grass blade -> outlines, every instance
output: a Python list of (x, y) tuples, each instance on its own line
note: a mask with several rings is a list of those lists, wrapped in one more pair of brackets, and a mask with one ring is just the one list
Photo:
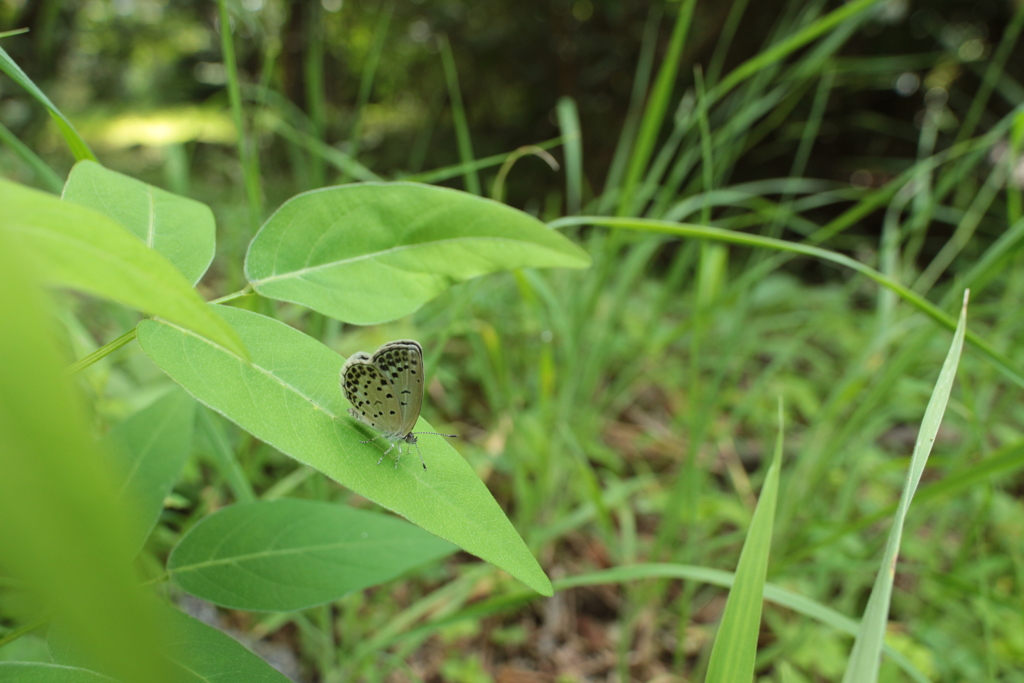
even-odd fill
[(30, 167), (42, 183), (46, 186), (48, 190), (56, 194), (61, 192), (64, 182), (60, 176), (52, 169), (33, 151), (16, 137), (7, 127), (0, 123), (0, 141), (5, 144)]
[[(456, 67), (450, 45), (446, 36), (442, 35), (439, 40), (442, 59), (452, 110), (453, 123), (455, 127), (460, 158), (463, 164), (472, 164), (474, 157), (468, 123), (461, 95)], [(470, 165), (464, 173), (465, 189), (472, 194), (481, 195), (480, 181), (475, 167)]]
[(843, 683), (875, 683), (877, 679), (882, 645), (885, 635), (898, 554), (906, 515), (924, 470), (949, 399), (965, 338), (968, 292), (965, 292), (959, 320), (952, 344), (926, 409), (911, 459), (909, 472), (886, 547), (881, 569), (874, 584), (843, 679)]
[(0, 48), (0, 69), (25, 90), (35, 99), (46, 108), (56, 123), (61, 133), (77, 160), (87, 159), (97, 161), (97, 159), (85, 141), (70, 122), (12, 59), (6, 51)]
[(557, 105), (557, 117), (563, 140), (566, 181), (566, 207), (568, 215), (574, 215), (580, 213), (583, 181), (582, 168), (582, 138), (578, 111), (575, 101), (568, 97), (561, 97)]
[(250, 148), (244, 125), (240, 89), (240, 83), (231, 30), (231, 21), (225, 0), (218, 0), (221, 44), (227, 78), (227, 86), (232, 115), (238, 137), (238, 150), (245, 180), (245, 186), (249, 209), (250, 221), (253, 228), (258, 226), (262, 212), (261, 190), (259, 184), (260, 172), (258, 158)]
[(779, 401), (779, 428), (774, 455), (740, 557), (721, 623), (711, 653), (706, 681), (711, 683), (753, 680), (766, 576), (778, 490), (783, 440), (783, 426), (782, 405)]
[(649, 162), (658, 134), (662, 127), (676, 79), (684, 42), (690, 25), (696, 0), (685, 0), (679, 10), (667, 53), (660, 69), (650, 98), (641, 122), (636, 144), (633, 150), (618, 203), (618, 216), (632, 214), (633, 198), (637, 185)]
[[(715, 228), (702, 226), (643, 219), (591, 216), (561, 218), (548, 224), (552, 227), (559, 228), (574, 225), (601, 225), (609, 227), (674, 234), (683, 237), (693, 237), (749, 246), (763, 247), (822, 259), (861, 273), (880, 285), (894, 292), (907, 303), (948, 329), (956, 330), (956, 322), (939, 308), (912, 290), (872, 268), (847, 256), (818, 247)], [(972, 346), (980, 351), (1009, 379), (1019, 386), (1024, 388), (1024, 373), (1011, 359), (975, 333), (966, 330), (966, 339)]]

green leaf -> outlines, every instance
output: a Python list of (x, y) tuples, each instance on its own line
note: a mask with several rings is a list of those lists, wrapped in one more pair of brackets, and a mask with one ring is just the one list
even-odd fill
[(77, 160), (87, 159), (96, 160), (96, 158), (84, 140), (70, 122), (12, 59), (7, 52), (0, 47), (0, 70), (6, 74), (46, 108), (56, 123), (69, 147)]
[[(317, 341), (283, 323), (243, 310), (220, 306), (210, 306), (235, 328), (253, 356), (249, 362), (182, 328), (160, 321), (142, 321), (138, 333), (139, 344), (155, 363), (202, 402), (277, 449), (317, 469), (357, 493), (409, 519), (413, 523), (498, 566), (538, 592), (550, 596), (551, 584), (482, 481), (442, 436), (424, 436), (419, 441), (428, 470), (424, 471), (416, 457), (403, 458), (398, 469), (377, 462), (382, 452), (380, 442), (360, 444), (369, 437), (365, 428), (348, 416), (338, 380), (343, 358)], [(435, 431), (421, 418), (415, 431)]]
[(168, 560), (168, 573), (179, 586), (194, 595), (226, 607), (266, 611), (294, 611), (329, 602), (357, 590), (384, 583), (411, 569), (454, 553), (456, 547), (398, 518), (338, 505), (312, 501), (283, 499), (228, 507), (204, 518), (181, 539)]
[(213, 681), (220, 683), (290, 683), (289, 679), (230, 636), (187, 615), (176, 610), (167, 610), (173, 638), (169, 657), (173, 664), (174, 683), (206, 683)]
[(86, 669), (46, 663), (8, 662), (1, 662), (0, 667), (0, 679), (5, 683), (117, 683), (114, 679)]
[[(162, 658), (156, 660), (174, 683), (287, 683), (289, 679), (228, 635), (173, 608), (161, 606), (158, 612), (168, 628), (169, 637)], [(59, 624), (51, 629), (48, 638), (50, 653), (56, 661), (70, 666), (91, 667), (91, 663), (74, 647)]]
[(778, 491), (783, 443), (782, 405), (779, 409), (779, 430), (774, 455), (743, 546), (720, 626), (716, 635), (705, 679), (706, 683), (749, 681), (754, 680), (754, 673), (766, 577)]
[(888, 617), (897, 559), (907, 512), (919, 484), (948, 402), (965, 339), (968, 296), (965, 292), (959, 319), (950, 348), (925, 411), (910, 463), (909, 471), (886, 546), (885, 553), (863, 616), (843, 679), (843, 683), (875, 683), (878, 679), (881, 652), (888, 624)]
[(11, 580), (37, 599), (30, 613), (18, 615), (28, 620), (53, 611), (61, 616), (78, 642), (126, 683), (167, 680), (152, 659), (159, 645), (158, 623), (142, 596), (129, 561), (132, 555), (126, 509), (117, 503), (112, 462), (92, 438), (89, 421), (63, 368), (65, 362), (52, 337), (52, 321), (45, 316), (46, 303), (30, 278), (22, 248), (4, 230), (0, 233), (0, 320), (8, 321), (0, 337), (0, 358), (6, 358), (0, 392), (0, 564)]
[(196, 402), (182, 390), (175, 390), (117, 425), (108, 433), (108, 439), (122, 478), (118, 483), (118, 498), (132, 507), (133, 547), (139, 550), (159, 520), (165, 498), (170, 492), (191, 452)]
[(108, 169), (87, 159), (76, 164), (68, 177), (63, 193), (64, 200), (92, 208), (112, 218), (141, 240), (145, 245), (161, 254), (177, 268), (191, 284), (195, 284), (207, 270), (214, 256), (215, 246), (215, 221), (211, 210), (203, 203), (177, 195)]
[(391, 320), (410, 314), (455, 283), (497, 271), (533, 267), (585, 268), (591, 263), (587, 253), (531, 216), (502, 204), (450, 189), (412, 183), (363, 183), (305, 192), (289, 200), (265, 223), (250, 245), (245, 264), (246, 275), (258, 293), (268, 297), (302, 304), (334, 318), (357, 324), (372, 324)]
[(45, 283), (68, 287), (118, 302), (152, 315), (158, 315), (204, 336), (236, 353), (244, 353), (244, 349), (233, 330), (214, 314), (180, 273), (160, 255), (151, 250), (110, 218), (92, 210), (7, 181), (0, 180), (0, 206), (5, 207), (0, 217), (0, 230), (22, 245), (37, 277)]

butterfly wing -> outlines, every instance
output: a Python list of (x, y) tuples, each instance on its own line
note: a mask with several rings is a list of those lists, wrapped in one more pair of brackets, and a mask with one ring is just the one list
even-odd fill
[(383, 345), (372, 355), (372, 362), (391, 383), (397, 392), (400, 418), (398, 426), (398, 438), (406, 438), (414, 428), (421, 410), (424, 392), (424, 374), (422, 346), (414, 340), (396, 340)]
[(404, 416), (403, 407), (400, 402), (400, 395), (392, 381), (373, 360), (375, 359), (362, 351), (351, 356), (342, 367), (340, 379), (343, 393), (352, 406), (349, 411), (352, 416), (379, 431), (390, 439), (404, 438), (410, 430), (402, 431)]

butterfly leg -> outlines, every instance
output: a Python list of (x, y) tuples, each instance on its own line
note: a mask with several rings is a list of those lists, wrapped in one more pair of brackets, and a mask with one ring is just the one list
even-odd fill
[(397, 469), (402, 453), (401, 443), (399, 442), (395, 442), (397, 443), (392, 446), (397, 445), (398, 449), (398, 454), (395, 460), (395, 464), (394, 465), (395, 469)]
[[(395, 443), (392, 443), (390, 447), (384, 452), (378, 461), (377, 465), (380, 465), (386, 455), (395, 447)], [(397, 468), (397, 463), (396, 466)]]

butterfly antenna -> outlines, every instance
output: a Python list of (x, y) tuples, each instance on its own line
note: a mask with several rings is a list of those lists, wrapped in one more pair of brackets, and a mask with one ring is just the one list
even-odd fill
[[(457, 438), (457, 435), (446, 434), (434, 432), (416, 432), (413, 434), (420, 435), (436, 435), (443, 436), (451, 438)], [(415, 444), (420, 457), (422, 466), (425, 471), (427, 468), (420, 449), (418, 443)]]

